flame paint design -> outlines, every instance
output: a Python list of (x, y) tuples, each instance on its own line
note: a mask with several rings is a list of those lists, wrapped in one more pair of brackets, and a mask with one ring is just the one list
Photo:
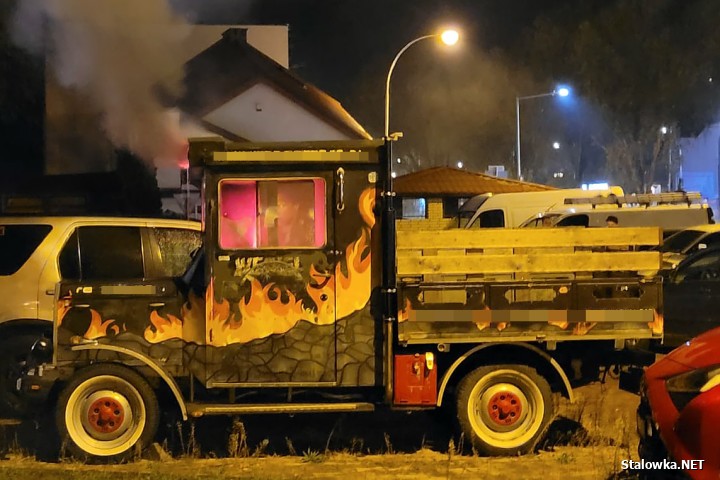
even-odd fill
[(663, 333), (664, 325), (664, 315), (656, 310), (654, 312), (654, 322), (648, 322), (648, 326), (651, 330), (653, 334), (660, 335)]
[(591, 329), (595, 327), (597, 323), (595, 322), (580, 322), (578, 323), (577, 323), (573, 330), (573, 334), (576, 335), (584, 335), (588, 333)]
[(119, 326), (114, 324), (115, 320), (111, 319), (103, 320), (99, 312), (91, 308), (91, 322), (83, 337), (90, 340), (96, 339), (102, 337), (108, 336), (108, 330), (111, 330), (116, 336), (120, 331)]
[(57, 303), (56, 312), (57, 310), (57, 318), (56, 322), (58, 327), (60, 327), (66, 315), (71, 308), (66, 300), (61, 299)]
[(412, 310), (412, 305), (409, 299), (407, 297), (405, 300), (405, 307), (398, 312), (398, 323), (400, 323), (405, 322), (409, 320), (409, 316)]
[(144, 338), (151, 343), (158, 343), (158, 342), (174, 338), (183, 338), (183, 322), (179, 319), (171, 314), (167, 314), (167, 319), (158, 314), (156, 310), (153, 310), (150, 316), (150, 321), (152, 325), (147, 327), (144, 333)]
[[(375, 188), (369, 188), (362, 192), (359, 199), (358, 208), (364, 223), (359, 238), (347, 246), (344, 258), (337, 262), (334, 271), (329, 274), (321, 272), (311, 264), (310, 269), (311, 282), (306, 286), (306, 292), (313, 302), (306, 304), (290, 291), (283, 291), (274, 282), (263, 286), (257, 279), (251, 279), (251, 293), (237, 303), (238, 314), (231, 313), (231, 306), (227, 298), (216, 302), (213, 281), (209, 284), (205, 300), (192, 293), (182, 308), (180, 318), (167, 314), (165, 318), (154, 310), (150, 315), (149, 324), (144, 332), (144, 338), (152, 344), (175, 338), (218, 346), (223, 346), (234, 343), (245, 343), (253, 340), (287, 332), (302, 320), (318, 325), (328, 325), (365, 307), (369, 300), (371, 292), (371, 259), (370, 244), (371, 230), (374, 225)], [(108, 329), (118, 334), (119, 328), (112, 319), (103, 322), (99, 313), (92, 309), (92, 321), (84, 338), (93, 339), (107, 335)], [(59, 325), (67, 311), (59, 308)]]
[(359, 199), (359, 210), (364, 222), (370, 229), (374, 227), (375, 223), (374, 209), (375, 203), (375, 195), (376, 193), (374, 188), (368, 188), (361, 193)]
[(359, 238), (346, 247), (344, 258), (336, 264), (334, 271), (329, 274), (320, 271), (313, 265), (309, 266), (311, 281), (305, 289), (314, 304), (306, 304), (290, 291), (283, 291), (274, 283), (263, 285), (255, 279), (251, 279), (251, 290), (249, 295), (238, 302), (239, 313), (238, 318), (231, 314), (229, 302), (225, 299), (219, 302), (215, 300), (213, 284), (208, 288), (207, 303), (209, 310), (207, 317), (207, 344), (221, 346), (236, 343), (244, 343), (275, 334), (284, 334), (303, 320), (318, 325), (328, 325), (365, 307), (369, 300), (371, 292), (371, 269), (370, 232), (375, 223), (374, 213), (375, 189), (370, 187), (361, 193), (358, 205), (359, 211), (365, 223)]

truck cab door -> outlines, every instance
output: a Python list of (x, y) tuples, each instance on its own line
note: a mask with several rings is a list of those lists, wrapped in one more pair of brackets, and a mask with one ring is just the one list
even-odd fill
[(332, 385), (336, 384), (335, 273), (336, 261), (335, 230), (334, 171), (265, 175), (224, 175), (209, 182), (208, 189), (216, 189), (217, 207), (208, 218), (213, 240), (206, 246), (210, 268), (210, 284), (207, 296), (205, 372), (193, 372), (204, 377), (208, 387), (246, 386), (251, 384), (274, 385)]

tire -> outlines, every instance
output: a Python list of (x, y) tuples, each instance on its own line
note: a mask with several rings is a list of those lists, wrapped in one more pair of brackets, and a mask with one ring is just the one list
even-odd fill
[(483, 454), (495, 456), (524, 454), (530, 451), (544, 433), (553, 416), (554, 409), (552, 393), (548, 382), (532, 368), (522, 365), (499, 365), (481, 367), (471, 372), (460, 381), (457, 392), (457, 416), (460, 428), (465, 437), (470, 439), (475, 448)]
[(137, 453), (148, 447), (154, 439), (159, 426), (159, 408), (155, 393), (145, 379), (133, 371), (123, 366), (112, 364), (104, 364), (86, 368), (78, 373), (63, 390), (59, 397), (56, 412), (56, 421), (61, 441), (67, 452), (75, 458), (85, 461), (119, 462), (130, 459)]

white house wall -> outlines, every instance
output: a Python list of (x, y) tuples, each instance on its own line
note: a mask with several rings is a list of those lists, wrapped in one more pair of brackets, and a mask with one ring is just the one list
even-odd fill
[(318, 117), (268, 85), (262, 83), (258, 83), (223, 105), (205, 116), (204, 120), (227, 131), (252, 141), (261, 142), (286, 141), (336, 140), (346, 140), (350, 137)]

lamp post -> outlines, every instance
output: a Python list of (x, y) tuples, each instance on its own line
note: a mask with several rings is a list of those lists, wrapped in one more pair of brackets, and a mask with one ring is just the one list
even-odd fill
[(520, 111), (520, 101), (534, 99), (553, 96), (567, 97), (570, 93), (569, 87), (560, 86), (551, 92), (526, 96), (516, 96), (516, 149), (517, 171), (517, 176), (519, 180), (523, 180), (521, 165), (521, 144)]
[(441, 33), (425, 35), (410, 41), (397, 53), (392, 62), (388, 72), (386, 80), (385, 99), (384, 135), (386, 139), (389, 135), (389, 118), (390, 96), (390, 85), (392, 74), (398, 60), (405, 51), (413, 45), (425, 39), (437, 38), (439, 37), (443, 43), (449, 46), (455, 45), (459, 39), (459, 35), (457, 31), (453, 30), (446, 30)]

